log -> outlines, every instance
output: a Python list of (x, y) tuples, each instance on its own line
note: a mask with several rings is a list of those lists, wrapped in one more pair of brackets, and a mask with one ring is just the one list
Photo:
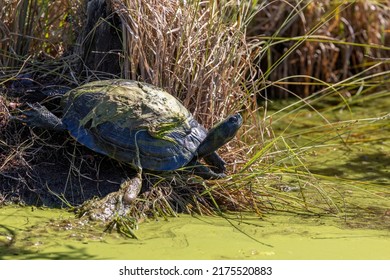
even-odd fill
[(81, 34), (78, 39), (78, 45), (79, 47), (76, 52), (80, 58), (79, 65), (79, 72), (86, 76), (93, 74), (99, 76), (103, 76), (108, 73), (117, 76), (121, 76), (122, 72), (120, 58), (123, 57), (122, 36), (121, 22), (119, 18), (112, 10), (109, 0), (86, 0), (86, 20)]

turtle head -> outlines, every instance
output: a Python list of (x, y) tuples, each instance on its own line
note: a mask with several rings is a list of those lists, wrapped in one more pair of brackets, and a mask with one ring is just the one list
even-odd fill
[(243, 121), (241, 116), (238, 112), (237, 114), (231, 115), (211, 128), (208, 133), (206, 137), (203, 141), (198, 148), (198, 157), (203, 157), (208, 155), (214, 152), (222, 146), (231, 140), (236, 134), (238, 130), (241, 126)]

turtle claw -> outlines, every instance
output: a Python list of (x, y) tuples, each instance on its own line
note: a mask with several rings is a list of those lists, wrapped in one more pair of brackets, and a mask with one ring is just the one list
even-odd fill
[(22, 122), (28, 126), (33, 125), (39, 120), (40, 116), (39, 106), (33, 104), (27, 103), (29, 110), (22, 110), (18, 109), (19, 114), (16, 116), (11, 116), (11, 119), (14, 120), (21, 122)]
[(192, 166), (192, 170), (194, 174), (199, 176), (207, 180), (211, 179), (212, 180), (217, 179), (221, 179), (227, 176), (222, 172), (214, 172), (213, 170), (206, 166), (198, 162), (193, 162), (188, 165)]
[(25, 119), (20, 116), (21, 115), (16, 116), (10, 115), (9, 118), (10, 120), (20, 122), (25, 123)]
[[(226, 172), (226, 165), (225, 167), (226, 162), (223, 161), (223, 162), (217, 164), (214, 162), (210, 167), (214, 172), (218, 172), (222, 173), (222, 174)], [(225, 173), (224, 175), (226, 176)]]
[(216, 179), (220, 179), (225, 178), (228, 176), (224, 173), (216, 173)]

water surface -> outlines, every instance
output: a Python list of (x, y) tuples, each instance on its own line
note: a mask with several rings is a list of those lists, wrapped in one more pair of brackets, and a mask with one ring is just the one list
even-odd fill
[(254, 217), (243, 220), (218, 217), (193, 217), (185, 215), (167, 220), (144, 222), (137, 232), (139, 240), (125, 238), (115, 233), (104, 233), (101, 229), (87, 225), (80, 225), (73, 218), (73, 214), (60, 210), (37, 209), (28, 207), (6, 207), (0, 209), (0, 258), (5, 259), (390, 259), (390, 232), (385, 230), (361, 229), (348, 229), (329, 224), (322, 218), (308, 217), (304, 218), (293, 215), (271, 215), (263, 219)]

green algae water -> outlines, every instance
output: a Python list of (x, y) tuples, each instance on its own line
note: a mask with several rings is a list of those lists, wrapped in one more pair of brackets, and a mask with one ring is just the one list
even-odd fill
[[(390, 230), (390, 92), (383, 92), (379, 94), (350, 100), (350, 105), (340, 102), (331, 101), (315, 103), (310, 107), (305, 104), (277, 103), (275, 107), (280, 109), (271, 110), (269, 115), (273, 120), (275, 134), (282, 138), (286, 153), (290, 155), (293, 160), (290, 164), (298, 167), (289, 169), (289, 173), (299, 172), (308, 176), (304, 178), (308, 181), (313, 177), (312, 188), (308, 187), (304, 190), (307, 200), (319, 205), (327, 201), (333, 213), (339, 216), (341, 225), (351, 228), (366, 228)], [(318, 200), (318, 195), (314, 195), (313, 188), (323, 196), (323, 201)], [(299, 161), (294, 157), (299, 154)]]
[[(249, 214), (230, 214), (225, 217), (212, 217), (181, 215), (179, 217), (141, 223), (136, 233), (140, 240), (129, 239), (115, 233), (106, 233), (102, 228), (74, 219), (74, 214), (63, 210), (7, 206), (0, 208), (0, 259), (7, 259), (390, 259), (390, 152), (389, 97), (357, 104), (350, 109), (340, 106), (317, 108), (317, 112), (297, 106), (291, 106), (289, 111), (270, 110), (269, 114), (273, 119), (274, 135), (280, 135), (279, 147), (287, 146), (280, 161), (287, 166), (282, 173), (282, 168), (275, 166), (271, 172), (282, 178), (280, 188), (303, 191), (280, 192), (280, 197), (292, 203), (298, 201), (302, 211), (292, 211), (288, 208), (265, 213), (261, 217)], [(297, 154), (302, 161), (298, 164), (287, 160), (296, 159)], [(306, 174), (301, 181), (294, 180), (302, 174)], [(287, 108), (289, 104), (279, 103), (280, 108)]]
[(271, 215), (263, 220), (255, 217), (243, 219), (227, 219), (219, 217), (193, 217), (186, 215), (166, 220), (143, 223), (137, 233), (140, 237), (139, 240), (124, 238), (116, 234), (108, 234), (89, 225), (80, 225), (72, 218), (73, 214), (60, 210), (13, 207), (8, 206), (0, 209), (0, 258), (5, 259), (390, 259), (390, 232), (383, 230), (361, 229), (345, 229), (326, 223), (320, 218), (305, 218), (288, 215)]

